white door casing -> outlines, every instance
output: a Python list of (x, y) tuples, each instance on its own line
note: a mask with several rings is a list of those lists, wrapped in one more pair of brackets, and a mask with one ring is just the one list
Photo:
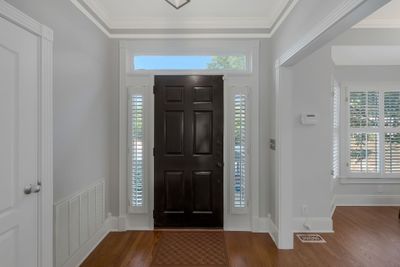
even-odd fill
[[(120, 154), (119, 179), (120, 185), (119, 206), (120, 210), (119, 225), (119, 230), (153, 230), (153, 220), (152, 215), (154, 195), (154, 162), (151, 151), (154, 145), (154, 120), (154, 99), (153, 95), (154, 75), (224, 75), (224, 203), (224, 229), (238, 231), (257, 231), (257, 222), (259, 218), (259, 161), (258, 157), (259, 149), (259, 107), (258, 103), (259, 85), (259, 69), (259, 41), (234, 41), (210, 40), (206, 41), (190, 40), (164, 40), (159, 42), (155, 41), (120, 41), (120, 138), (119, 150)], [(251, 97), (249, 114), (252, 123), (250, 155), (251, 161), (249, 182), (250, 186), (248, 190), (249, 200), (247, 212), (242, 214), (233, 212), (231, 207), (230, 176), (232, 167), (229, 147), (232, 131), (228, 125), (231, 119), (230, 102), (233, 87), (249, 88)], [(140, 87), (140, 92), (145, 92), (144, 97), (148, 99), (147, 117), (146, 138), (147, 154), (145, 167), (148, 171), (144, 198), (148, 203), (143, 211), (134, 214), (128, 210), (128, 203), (129, 193), (127, 189), (128, 152), (127, 148), (128, 132), (127, 101), (128, 91), (138, 91)], [(248, 59), (247, 71), (240, 73), (217, 71), (193, 71), (189, 70), (171, 71), (151, 71), (145, 70), (133, 71), (131, 67), (132, 55), (164, 55), (199, 54), (203, 55), (220, 53), (225, 54), (230, 52), (233, 54), (240, 53), (247, 55)]]
[[(52, 167), (52, 137), (53, 133), (52, 124), (52, 43), (53, 33), (50, 29), (27, 16), (3, 0), (0, 0), (0, 65), (0, 223), (0, 265), (10, 267), (18, 266), (49, 267), (53, 265), (52, 254), (52, 204), (53, 200)], [(32, 192), (25, 194), (24, 188), (31, 185)], [(44, 185), (39, 192), (38, 182)]]

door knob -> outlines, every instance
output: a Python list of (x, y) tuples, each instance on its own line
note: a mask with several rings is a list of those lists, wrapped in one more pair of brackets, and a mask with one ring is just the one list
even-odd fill
[(39, 193), (41, 190), (41, 182), (38, 182), (36, 186), (33, 188), (32, 192), (35, 193)]
[(223, 163), (219, 162), (215, 165), (219, 168), (222, 168), (223, 167)]
[(31, 184), (27, 186), (24, 188), (24, 192), (27, 196), (28, 195), (32, 193), (32, 185)]

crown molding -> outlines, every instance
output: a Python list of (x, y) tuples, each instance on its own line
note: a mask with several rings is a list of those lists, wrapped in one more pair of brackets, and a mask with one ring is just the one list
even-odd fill
[[(104, 6), (93, 0), (69, 0), (86, 16), (104, 33), (110, 38), (117, 39), (166, 39), (170, 38), (189, 39), (197, 38), (228, 39), (237, 38), (241, 39), (256, 38), (271, 38), (272, 35), (283, 22), (297, 4), (299, 0), (290, 0), (282, 2), (274, 11), (272, 19), (261, 17), (211, 17), (187, 18), (175, 20), (171, 20), (166, 18), (156, 18), (150, 17), (131, 19), (122, 19), (112, 20), (107, 13)], [(236, 30), (252, 29), (265, 30), (265, 33), (182, 33), (132, 33), (127, 30), (199, 30), (197, 29), (208, 30), (206, 29), (219, 30)], [(113, 30), (118, 30), (118, 33), (113, 33)]]
[(353, 28), (360, 29), (386, 29), (384, 28), (391, 29), (399, 29), (400, 27), (400, 19), (367, 19), (363, 21), (354, 26)]
[(145, 17), (132, 19), (118, 19), (110, 22), (108, 25), (110, 29), (269, 29), (271, 23), (267, 18), (259, 17), (217, 17), (177, 18), (173, 20), (169, 18)]

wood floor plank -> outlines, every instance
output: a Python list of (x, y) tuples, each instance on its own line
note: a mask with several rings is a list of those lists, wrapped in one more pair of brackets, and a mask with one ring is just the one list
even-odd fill
[[(399, 208), (393, 207), (338, 207), (333, 217), (335, 234), (320, 234), (328, 243), (318, 244), (303, 244), (295, 237), (294, 249), (286, 251), (277, 249), (269, 235), (265, 234), (242, 232), (224, 232), (227, 253), (230, 267), (245, 267), (250, 266), (261, 267), (280, 266), (289, 267), (314, 266), (351, 267), (355, 266), (370, 267), (400, 266), (400, 221), (398, 217)], [(164, 231), (145, 231), (141, 232), (130, 231), (110, 233), (89, 256), (81, 266), (88, 267), (150, 267), (155, 256), (156, 250)]]

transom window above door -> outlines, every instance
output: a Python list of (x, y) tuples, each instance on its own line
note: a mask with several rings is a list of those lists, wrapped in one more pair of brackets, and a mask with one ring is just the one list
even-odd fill
[(132, 69), (134, 72), (147, 71), (191, 71), (214, 72), (218, 71), (241, 72), (245, 72), (249, 71), (249, 58), (245, 55), (134, 55), (132, 58)]

